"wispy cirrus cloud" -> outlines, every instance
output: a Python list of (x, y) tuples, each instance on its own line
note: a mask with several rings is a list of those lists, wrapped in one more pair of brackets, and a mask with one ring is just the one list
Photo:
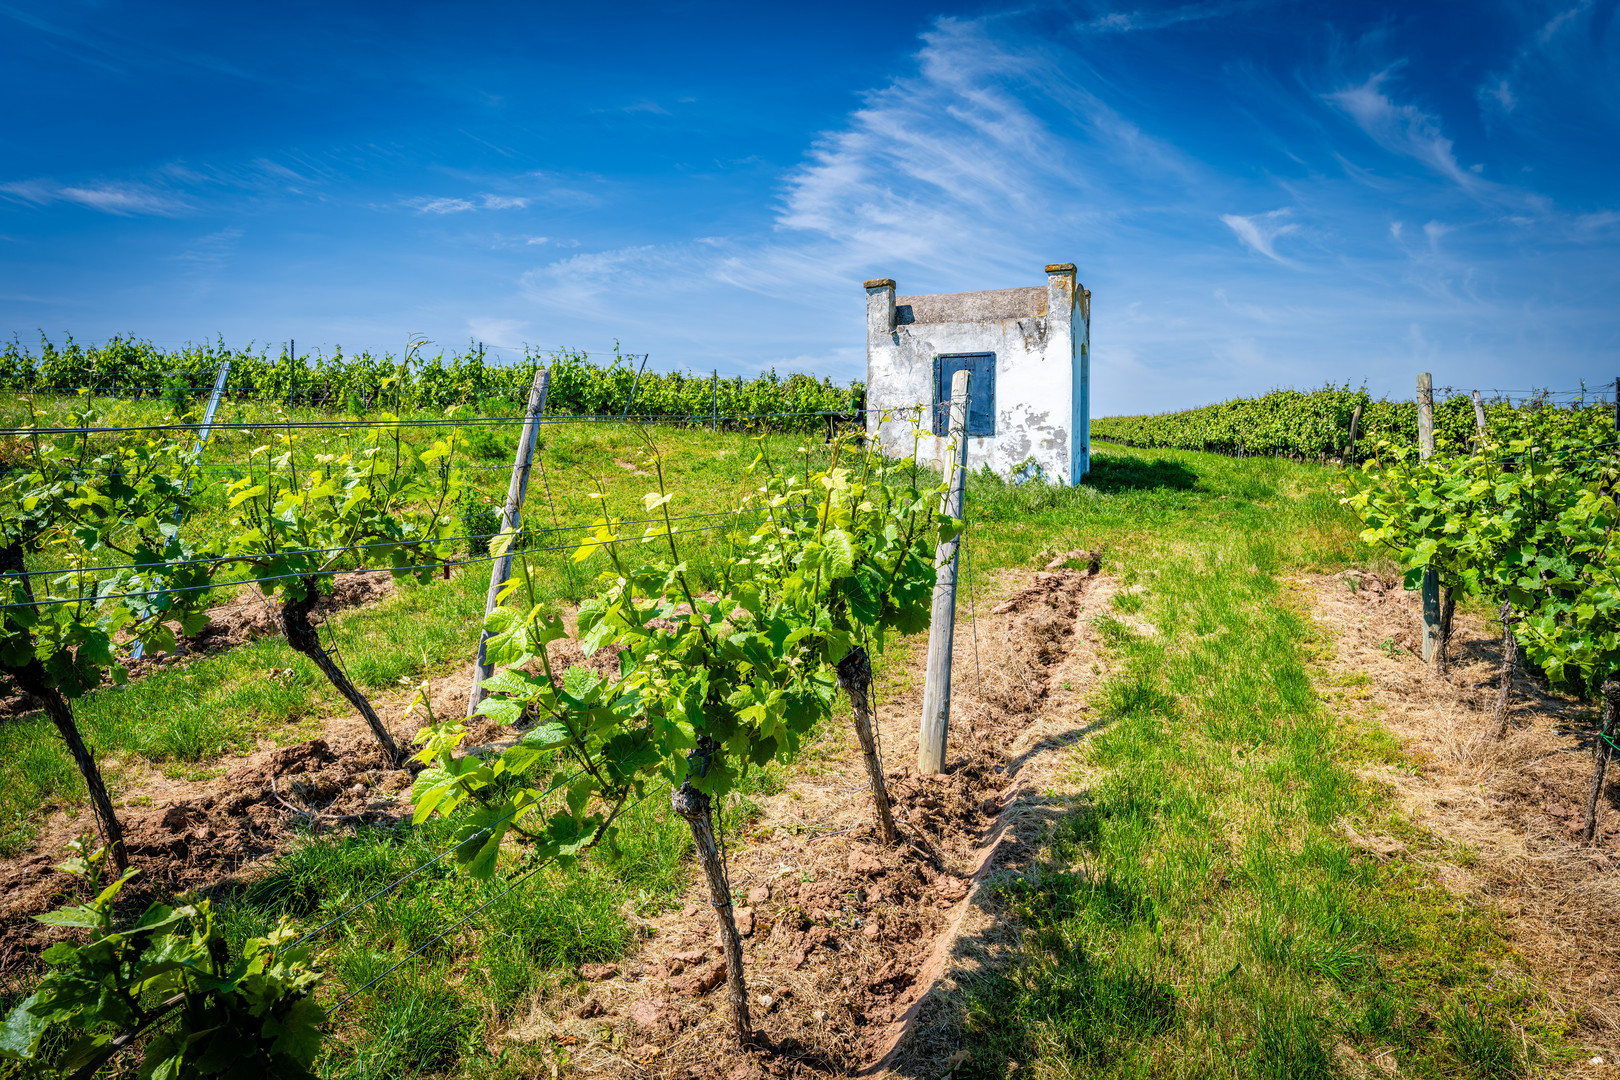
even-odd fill
[(1414, 159), (1466, 189), (1478, 188), (1480, 181), (1476, 173), (1461, 166), (1455, 154), (1453, 141), (1445, 135), (1438, 117), (1412, 104), (1399, 103), (1384, 89), (1394, 70), (1387, 68), (1368, 77), (1364, 82), (1328, 93), (1324, 97), (1343, 112), (1377, 143), (1392, 152)]
[[(842, 123), (822, 133), (782, 184), (770, 234), (612, 248), (556, 260), (523, 274), (523, 296), (556, 318), (581, 318), (664, 340), (698, 340), (704, 357), (759, 356), (758, 313), (771, 312), (771, 345), (786, 355), (824, 357), (820, 369), (860, 372), (862, 278), (893, 277), (908, 294), (1037, 284), (1042, 263), (1073, 259), (1094, 291), (1094, 394), (1104, 412), (1161, 409), (1274, 386), (1369, 380), (1377, 392), (1400, 392), (1413, 362), (1434, 363), (1465, 354), (1469, 372), (1483, 376), (1495, 356), (1517, 356), (1519, 330), (1492, 317), (1507, 302), (1521, 312), (1568, 311), (1561, 327), (1574, 342), (1600, 314), (1564, 308), (1554, 295), (1577, 265), (1618, 277), (1559, 249), (1567, 239), (1604, 236), (1605, 211), (1589, 214), (1579, 235), (1533, 189), (1483, 177), (1460, 158), (1444, 117), (1396, 79), (1399, 62), (1347, 79), (1335, 56), (1319, 58), (1320, 74), (1267, 83), (1267, 97), (1216, 141), (1153, 94), (1152, 75), (1122, 86), (1091, 69), (1086, 51), (1031, 32), (1012, 16), (938, 20), (923, 37), (913, 71), (870, 90)], [(1220, 16), (1219, 4), (1174, 9), (1178, 19)], [(1234, 204), (1276, 209), (1235, 213)], [(1391, 169), (1386, 153), (1412, 166)]]
[(108, 183), (64, 185), (48, 180), (30, 180), (0, 184), (0, 194), (13, 200), (41, 206), (56, 203), (68, 203), (119, 216), (147, 215), (177, 216), (194, 209), (184, 199), (173, 193), (134, 183)]
[(1203, 21), (1229, 17), (1261, 6), (1263, 0), (1219, 0), (1215, 2), (1183, 5), (1159, 11), (1141, 10), (1108, 12), (1085, 21), (1077, 27), (1083, 31), (1095, 33), (1121, 33), (1158, 29), (1183, 23)]
[(529, 198), (504, 196), (488, 193), (483, 193), (472, 198), (446, 197), (419, 197), (405, 200), (404, 205), (426, 214), (444, 215), (479, 210), (524, 209), (530, 204)]
[(1244, 244), (1256, 252), (1280, 264), (1290, 266), (1296, 265), (1275, 251), (1276, 238), (1299, 231), (1299, 224), (1285, 220), (1293, 214), (1293, 209), (1285, 207), (1265, 213), (1250, 215), (1222, 214), (1219, 219), (1228, 226)]
[(245, 230), (238, 226), (230, 226), (200, 237), (174, 256), (175, 261), (188, 265), (203, 273), (212, 274), (222, 270), (235, 252)]

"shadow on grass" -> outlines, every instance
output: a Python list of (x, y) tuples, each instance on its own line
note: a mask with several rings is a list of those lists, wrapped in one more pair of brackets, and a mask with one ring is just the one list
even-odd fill
[(1097, 456), (1092, 459), (1091, 469), (1082, 481), (1083, 485), (1106, 494), (1137, 490), (1156, 490), (1160, 489), (1193, 490), (1199, 478), (1198, 474), (1181, 462), (1165, 459), (1146, 461), (1134, 458)]
[[(1031, 797), (1015, 816), (1018, 841), (997, 849), (987, 886), (971, 902), (979, 912), (977, 928), (958, 937), (951, 946), (949, 962), (960, 985), (935, 984), (916, 1006), (916, 1024), (886, 1065), (890, 1074), (908, 1080), (937, 1080), (943, 1071), (958, 1080), (1001, 1080), (1047, 1053), (1073, 1066), (1095, 1067), (1173, 1028), (1181, 1020), (1178, 991), (1158, 978), (1093, 952), (1090, 943), (1069, 933), (1077, 916), (1097, 917), (1114, 926), (1153, 925), (1155, 901), (1132, 883), (1083, 870), (1053, 872), (1033, 865), (1034, 837), (1074, 831), (1076, 818), (1086, 819), (1094, 810), (1055, 797)], [(1019, 940), (1036, 948), (1043, 956), (1041, 963), (1006, 963)], [(1090, 732), (1080, 728), (1058, 738), (1067, 743)], [(877, 1075), (878, 1067), (870, 1064), (859, 1076)]]

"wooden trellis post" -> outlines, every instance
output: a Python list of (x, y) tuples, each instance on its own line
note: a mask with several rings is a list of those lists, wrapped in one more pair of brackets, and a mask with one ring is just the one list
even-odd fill
[[(927, 775), (944, 771), (948, 728), (957, 567), (960, 543), (959, 535), (938, 545), (936, 552), (937, 577), (934, 592), (918, 752), (919, 773)], [(970, 372), (964, 368), (953, 375), (949, 416), (950, 461), (946, 471), (948, 484), (941, 510), (946, 516), (959, 519), (963, 516), (963, 491), (966, 471), (968, 394)]]
[[(543, 413), (549, 384), (549, 369), (541, 368), (536, 372), (528, 400), (523, 429), (517, 449), (506, 499), (501, 512), (500, 527), (502, 533), (516, 530), (530, 473), (540, 417)], [(493, 666), (487, 662), (487, 643), (491, 635), (484, 629), (480, 635), (467, 712), (472, 717), (486, 695), (482, 684), (493, 672)], [(486, 616), (496, 608), (501, 590), (510, 575), (513, 559), (511, 545), (492, 562), (490, 585), (486, 600)]]

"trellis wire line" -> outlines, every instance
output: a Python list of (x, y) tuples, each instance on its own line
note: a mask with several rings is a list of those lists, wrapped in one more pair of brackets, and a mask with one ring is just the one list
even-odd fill
[[(163, 594), (178, 594), (209, 590), (235, 584), (260, 583), (309, 576), (333, 576), (349, 574), (391, 572), (408, 573), (423, 570), (436, 570), (451, 564), (445, 560), (399, 567), (385, 566), (322, 571), (317, 574), (303, 572), (242, 579), (237, 582), (168, 588), (149, 588), (131, 592), (68, 598), (53, 598), (36, 601), (0, 604), (0, 610), (22, 607), (42, 607)], [(601, 546), (623, 543), (628, 544), (651, 542), (670, 536), (710, 532), (732, 527), (729, 522), (718, 525), (656, 533), (649, 536), (620, 537), (602, 542)], [(579, 545), (564, 544), (545, 547), (524, 547), (516, 550), (537, 553), (575, 550)], [(483, 555), (457, 560), (453, 565), (462, 566), (488, 562), (503, 556), (497, 555)], [(70, 570), (31, 573), (75, 573)]]
[[(223, 469), (230, 468), (245, 469), (254, 468), (255, 462), (231, 460), (229, 461), (196, 461), (188, 463), (187, 467)], [(509, 472), (511, 468), (507, 463), (482, 465), (459, 465), (455, 468), (460, 472), (473, 472), (492, 471)], [(33, 467), (25, 465), (17, 465), (0, 471), (0, 475), (31, 472)], [(781, 434), (814, 434), (785, 432)]]
[[(248, 561), (254, 558), (269, 557), (289, 557), (375, 549), (493, 539), (505, 534), (498, 531), (486, 534), (424, 538), (415, 540), (393, 540), (309, 549), (296, 549), (241, 555), (217, 556), (200, 559), (133, 564), (110, 564), (49, 570), (16, 570), (0, 571), (0, 578), (23, 576), (33, 577), (48, 574), (77, 573), (179, 567)], [(592, 522), (587, 524), (533, 528), (524, 527), (520, 532), (538, 535), (602, 528), (602, 523)], [(718, 511), (683, 515), (671, 515), (670, 522), (736, 516), (736, 511)], [(613, 527), (664, 523), (664, 518), (622, 520), (611, 523)], [(434, 562), (423, 566), (443, 566), (445, 562)], [(259, 580), (250, 577), (242, 579), (243, 583)], [(318, 575), (325, 572), (309, 571)]]
[(551, 863), (548, 858), (511, 880), (507, 888), (470, 910), (461, 918), (387, 969), (360, 986), (327, 1009), (325, 1015), (327, 1019), (350, 1001), (418, 956), (483, 910), (512, 892), (523, 882)]
[[(348, 408), (345, 398), (352, 396), (327, 393), (296, 395), (273, 393), (260, 396), (225, 390), (221, 400), (239, 403), (274, 403), (291, 408), (342, 410)], [(430, 401), (407, 405), (399, 401), (366, 403), (365, 411), (382, 411), (391, 403), (397, 411), (402, 407), (408, 410), (463, 406), (481, 406), (490, 401), (507, 403), (514, 406), (522, 405), (523, 393), (491, 392), (471, 395), (452, 401)], [(709, 424), (714, 418), (713, 413), (671, 412), (632, 414), (579, 414), (581, 418), (598, 422)], [(86, 396), (111, 398), (115, 400), (149, 400), (155, 402), (163, 397), (163, 391), (155, 391), (142, 395), (121, 395), (89, 389), (64, 388), (59, 390), (40, 389), (17, 392), (38, 396), (61, 398)], [(854, 417), (861, 410), (830, 409), (802, 412), (721, 414), (721, 420), (830, 415), (836, 417)]]
[(1557, 461), (1574, 464), (1611, 460), (1607, 458), (1574, 458), (1570, 456), (1610, 448), (1620, 447), (1620, 440), (1602, 443), (1591, 443), (1561, 451), (1551, 452), (1539, 451), (1533, 448), (1522, 452), (1516, 456), (1492, 459), (1476, 459), (1468, 457), (1459, 457), (1454, 460), (1458, 464), (1503, 465), (1531, 464), (1532, 460)]
[[(1431, 459), (1444, 463), (1483, 465), (1514, 465), (1529, 464), (1536, 460), (1572, 464), (1604, 462), (1610, 458), (1572, 458), (1571, 455), (1588, 453), (1592, 451), (1620, 447), (1620, 440), (1600, 443), (1591, 443), (1558, 452), (1522, 451), (1519, 456), (1490, 459), (1484, 459), (1461, 456), (1454, 459), (1439, 458)], [(1177, 449), (1181, 448), (1134, 444), (1126, 440), (1102, 435), (1092, 435), (1093, 440), (1132, 448), (1149, 449)], [(1215, 453), (1227, 456), (1252, 456), (1263, 455), (1263, 451), (1250, 450), (1245, 452), (1240, 447), (1233, 451), (1214, 449), (1184, 450), (1193, 453)], [(1370, 449), (1363, 461), (1377, 461), (1377, 457)], [(1300, 451), (1285, 451), (1291, 455)]]
[[(507, 888), (472, 909), (437, 935), (380, 974), (363, 984), (326, 1010), (326, 1015), (329, 1019), (336, 1011), (360, 994), (424, 952), (477, 914), (515, 890), (522, 882), (550, 864), (554, 860), (549, 858), (537, 864), (510, 881)], [(648, 799), (655, 792), (649, 792), (625, 808), (630, 809)]]
[[(437, 864), (462, 845), (460, 841), (446, 848), (433, 858), (377, 890), (325, 922), (309, 931), (292, 944), (291, 948), (295, 948), (347, 918), (356, 911), (398, 887), (418, 874)], [(541, 799), (560, 790), (584, 774), (583, 769), (541, 793)], [(520, 812), (520, 808), (515, 808), (506, 815), (489, 823), (489, 827), (502, 824)]]

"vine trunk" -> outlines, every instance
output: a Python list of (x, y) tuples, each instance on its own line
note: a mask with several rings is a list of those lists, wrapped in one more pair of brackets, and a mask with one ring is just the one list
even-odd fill
[(672, 795), (672, 809), (689, 823), (699, 859), (706, 875), (712, 903), (720, 924), (721, 940), (727, 967), (727, 996), (739, 1046), (748, 1047), (753, 1039), (744, 975), (740, 941), (733, 914), (733, 901), (716, 842), (709, 796), (691, 787), (686, 780)]
[(1583, 842), (1590, 843), (1596, 835), (1597, 819), (1597, 808), (1613, 749), (1610, 740), (1614, 736), (1617, 712), (1620, 708), (1620, 682), (1609, 680), (1604, 683), (1602, 689), (1605, 704), (1598, 738), (1596, 742), (1594, 773), (1587, 800), (1585, 823), (1582, 835)]
[(1438, 641), (1435, 653), (1435, 670), (1442, 675), (1447, 674), (1449, 667), (1449, 648), (1456, 604), (1455, 589), (1446, 586), (1443, 592)]
[(304, 595), (300, 600), (284, 602), (281, 613), (283, 629), (290, 646), (296, 651), (312, 660), (335, 688), (352, 704), (365, 720), (392, 765), (400, 762), (401, 754), (397, 744), (367, 699), (354, 685), (321, 645), (318, 633), (310, 621), (310, 613), (318, 599), (317, 579), (312, 576), (303, 579)]
[[(85, 743), (77, 727), (69, 701), (48, 679), (43, 665), (36, 656), (21, 668), (11, 670), (11, 674), (19, 689), (39, 700), (61, 736), (84, 779), (103, 842), (115, 867), (120, 874), (127, 869), (128, 861), (120, 824), (93, 755)], [(0, 571), (18, 575), (29, 604), (34, 599), (21, 544), (12, 544), (0, 550)]]
[(857, 647), (838, 663), (836, 670), (840, 686), (847, 692), (852, 708), (853, 722), (871, 784), (880, 835), (883, 843), (891, 846), (897, 842), (898, 836), (874, 734), (868, 694), (872, 676), (869, 659), (863, 648)]
[(20, 672), (12, 672), (20, 688), (40, 700), (67, 747), (84, 779), (102, 838), (114, 865), (121, 874), (129, 864), (120, 825), (93, 755), (85, 743), (77, 727), (69, 701), (58, 688), (45, 684), (43, 667), (35, 660)]

